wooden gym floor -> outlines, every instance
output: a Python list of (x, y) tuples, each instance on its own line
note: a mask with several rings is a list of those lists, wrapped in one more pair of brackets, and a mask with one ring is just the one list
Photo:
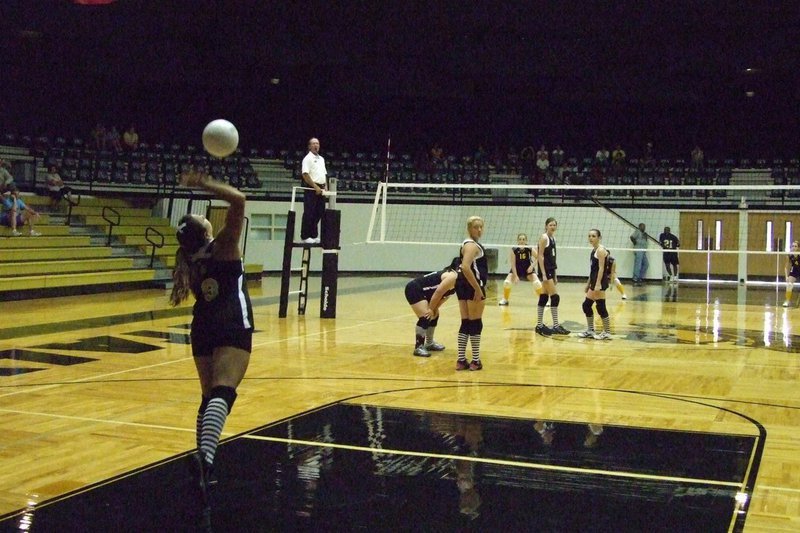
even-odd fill
[[(298, 317), (293, 298), (288, 319), (277, 318), (278, 276), (272, 275), (251, 288), (257, 324), (252, 361), (217, 455), (219, 483), (212, 494), (214, 531), (327, 530), (414, 531), (449, 530), (612, 531), (800, 531), (800, 363), (800, 309), (775, 307), (783, 298), (774, 290), (696, 285), (627, 287), (629, 300), (608, 292), (614, 340), (597, 342), (572, 336), (544, 338), (534, 334), (536, 306), (530, 284), (515, 285), (508, 308), (496, 306), (499, 280), (490, 287), (482, 337), (482, 372), (455, 372), (455, 340), (459, 322), (456, 301), (445, 304), (436, 337), (448, 348), (426, 359), (411, 356), (415, 320), (403, 297), (403, 277), (341, 277), (336, 319), (319, 319), (318, 278), (312, 277), (307, 316)], [(192, 531), (200, 514), (186, 455), (194, 445), (194, 419), (200, 395), (188, 343), (189, 306), (169, 309), (164, 291), (143, 291), (4, 303), (0, 332), (0, 527), (5, 531)], [(560, 321), (576, 333), (584, 328), (582, 282), (561, 283)]]

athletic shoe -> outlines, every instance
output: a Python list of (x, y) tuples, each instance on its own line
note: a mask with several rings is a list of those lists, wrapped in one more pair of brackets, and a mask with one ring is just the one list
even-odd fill
[(482, 364), (480, 360), (473, 360), (469, 365), (469, 370), (472, 371), (477, 371), (482, 370)]
[(425, 347), (420, 345), (420, 346), (416, 347), (413, 352), (413, 355), (419, 357), (430, 357), (431, 354), (429, 352)]
[(597, 333), (595, 333), (594, 338), (594, 339), (599, 340), (611, 340), (612, 338), (608, 332), (604, 331)]
[(43, 235), (39, 232), (34, 230), (31, 230), (29, 234), (32, 237), (40, 236)]
[(12, 236), (20, 236), (23, 234), (17, 230), (12, 230), (11, 233)]
[(311, 244), (315, 243), (315, 239), (313, 238), (307, 238), (302, 241), (302, 242), (307, 244)]
[(425, 348), (429, 351), (441, 351), (445, 350), (445, 346), (442, 344), (434, 341), (434, 342), (429, 343), (425, 344)]
[(592, 330), (587, 330), (580, 332), (578, 335), (579, 338), (590, 338), (594, 339), (595, 337), (595, 332)]
[(553, 332), (550, 328), (544, 325), (537, 325), (535, 329), (536, 333), (546, 337), (552, 336)]
[(621, 299), (623, 300), (627, 300), (627, 296), (626, 294), (622, 294)]
[(570, 331), (565, 329), (562, 325), (561, 326), (560, 324), (551, 329), (551, 330), (553, 334), (562, 335), (568, 335), (571, 333)]
[(213, 466), (204, 459), (198, 451), (190, 455), (195, 466), (198, 483), (198, 486), (202, 502), (205, 506), (209, 506), (209, 491), (211, 487), (217, 483), (217, 481), (213, 474)]
[(456, 369), (458, 371), (464, 370), (468, 370), (470, 369), (470, 365), (465, 358), (464, 360), (459, 359), (457, 360)]
[(312, 242), (316, 244), (320, 244), (321, 242), (321, 238), (319, 237), (312, 239)]
[(498, 303), (499, 306), (508, 306), (509, 304), (508, 300), (504, 299), (500, 299)]
[(788, 301), (784, 301), (782, 305), (784, 307), (789, 307), (789, 303)]

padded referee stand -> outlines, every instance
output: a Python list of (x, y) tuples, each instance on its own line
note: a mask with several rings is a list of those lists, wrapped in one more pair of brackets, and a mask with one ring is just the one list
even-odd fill
[(320, 318), (335, 318), (336, 314), (337, 291), (338, 285), (338, 252), (340, 248), (340, 225), (341, 215), (340, 211), (332, 209), (326, 209), (323, 214), (321, 226), (321, 244), (294, 242), (296, 219), (296, 211), (288, 211), (281, 282), (281, 289), (279, 303), (279, 317), (284, 319), (287, 315), (288, 303), (290, 291), (292, 255), (294, 248), (302, 248), (298, 310), (298, 315), (305, 315), (308, 289), (308, 279), (310, 267), (312, 249), (319, 247), (323, 251), (320, 308)]

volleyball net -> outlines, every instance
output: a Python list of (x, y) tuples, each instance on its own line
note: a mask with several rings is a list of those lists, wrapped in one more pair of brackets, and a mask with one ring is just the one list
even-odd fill
[(667, 229), (680, 240), (679, 256), (681, 280), (768, 282), (783, 280), (785, 262), (793, 240), (800, 238), (800, 185), (698, 185), (684, 186), (662, 185), (614, 185), (605, 187), (581, 185), (533, 185), (506, 183), (456, 184), (379, 182), (375, 192), (366, 238), (367, 244), (407, 244), (451, 247), (455, 251), (466, 236), (466, 219), (473, 215), (481, 216), (486, 223), (481, 243), (499, 257), (494, 273), (508, 272), (507, 256), (519, 233), (525, 233), (533, 246), (545, 229), (545, 220), (551, 217), (558, 221), (557, 240), (560, 276), (586, 276), (589, 250), (587, 236), (590, 229), (600, 229), (603, 243), (616, 259), (620, 276), (629, 277), (633, 267), (634, 246), (629, 237), (643, 223), (648, 240), (649, 279), (663, 278), (662, 249), (658, 238)]

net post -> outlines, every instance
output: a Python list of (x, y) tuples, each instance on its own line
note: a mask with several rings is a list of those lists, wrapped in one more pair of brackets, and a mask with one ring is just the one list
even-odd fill
[(320, 302), (320, 318), (336, 318), (336, 311), (338, 280), (338, 254), (340, 247), (340, 231), (341, 211), (328, 209), (323, 213), (322, 236), (321, 240), (323, 257), (322, 262), (321, 291)]
[(295, 231), (296, 213), (293, 209), (287, 212), (287, 220), (285, 236), (283, 260), (282, 264), (281, 285), (279, 304), (279, 318), (285, 318), (287, 315), (291, 269), (291, 262), (293, 247), (293, 239)]

